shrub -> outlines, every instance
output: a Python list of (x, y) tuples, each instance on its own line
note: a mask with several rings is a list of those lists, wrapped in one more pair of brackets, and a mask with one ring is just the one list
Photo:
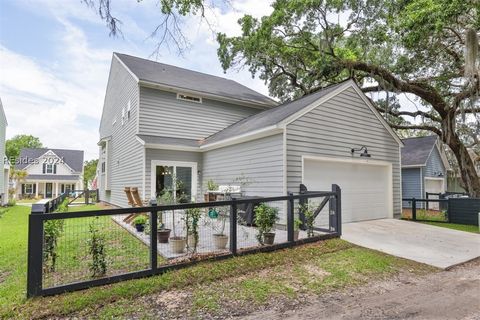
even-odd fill
[(274, 227), (275, 223), (278, 219), (278, 208), (271, 207), (264, 203), (261, 203), (254, 209), (255, 213), (255, 223), (257, 226), (257, 233), (256, 237), (259, 243), (263, 245), (264, 243), (264, 233), (270, 233)]
[(199, 222), (201, 218), (201, 212), (200, 208), (193, 208), (189, 209), (185, 209), (185, 221), (187, 232), (187, 237), (189, 234), (194, 236), (194, 245), (193, 252), (196, 252), (199, 239), (199, 234), (198, 230)]
[(315, 205), (311, 203), (307, 204), (305, 204), (300, 207), (301, 211), (304, 213), (305, 219), (305, 225), (307, 229), (307, 236), (309, 237), (313, 237), (314, 235), (314, 222), (315, 220), (314, 209), (313, 209)]
[(219, 189), (219, 185), (213, 180), (211, 179), (207, 181), (207, 191), (217, 191)]
[(64, 220), (58, 219), (60, 220), (49, 220), (44, 223), (44, 252), (43, 257), (46, 271), (54, 272), (58, 255), (57, 253), (58, 239), (61, 235), (63, 231), (64, 224)]
[(296, 218), (295, 220), (294, 218), (294, 229), (295, 231), (299, 230), (301, 225), (302, 225), (302, 221), (300, 219)]
[(16, 204), (16, 199), (12, 198), (11, 197), (8, 201), (7, 206), (15, 206)]
[(90, 265), (90, 269), (92, 277), (100, 277), (105, 275), (107, 270), (107, 256), (105, 248), (105, 236), (97, 227), (98, 216), (95, 219), (91, 221), (89, 225), (90, 239), (88, 240), (89, 254), (91, 255), (92, 261)]
[(139, 215), (141, 216), (137, 216), (133, 221), (133, 224), (136, 225), (145, 225), (147, 221), (146, 217), (142, 215)]

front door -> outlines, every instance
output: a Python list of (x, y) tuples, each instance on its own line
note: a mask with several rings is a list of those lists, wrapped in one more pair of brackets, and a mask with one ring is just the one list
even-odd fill
[(197, 164), (192, 162), (172, 162), (152, 161), (152, 196), (156, 198), (161, 197), (163, 202), (171, 201), (179, 203), (194, 201), (195, 199), (197, 184)]
[(52, 183), (46, 183), (45, 198), (52, 198), (53, 194), (52, 195), (53, 185)]

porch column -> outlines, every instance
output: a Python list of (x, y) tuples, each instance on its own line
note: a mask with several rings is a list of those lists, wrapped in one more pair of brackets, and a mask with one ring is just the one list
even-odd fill
[(39, 183), (38, 182), (34, 183), (36, 184), (35, 195), (35, 197), (38, 197), (39, 185)]
[(58, 197), (59, 195), (58, 191), (58, 187), (59, 183), (57, 182), (55, 182), (55, 197)]

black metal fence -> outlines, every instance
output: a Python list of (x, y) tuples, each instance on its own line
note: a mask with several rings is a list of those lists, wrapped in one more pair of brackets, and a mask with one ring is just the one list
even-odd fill
[(442, 198), (433, 199), (429, 197), (428, 199), (405, 198), (401, 200), (411, 202), (411, 209), (406, 213), (404, 208), (403, 218), (410, 219), (414, 221), (441, 222), (457, 223), (461, 224), (478, 225), (478, 214), (480, 211), (480, 199), (474, 198), (450, 198), (446, 199)]
[[(153, 201), (149, 207), (144, 207), (75, 212), (53, 213), (49, 206), (33, 208), (29, 220), (27, 297), (49, 295), (163, 273), (167, 271), (191, 265), (199, 261), (227, 258), (240, 255), (277, 250), (297, 245), (341, 236), (341, 189), (334, 184), (331, 191), (263, 198), (237, 199), (213, 202), (158, 205)], [(261, 206), (267, 204), (263, 207), (278, 212), (280, 219), (272, 228), (263, 228), (258, 220), (254, 220), (258, 225), (248, 223), (243, 219), (245, 215), (241, 208)], [(301, 227), (298, 222), (299, 213), (306, 210), (312, 211), (326, 202), (330, 203), (328, 211), (324, 211), (315, 219)], [(327, 221), (325, 226), (320, 220)], [(320, 219), (322, 214), (328, 215)]]

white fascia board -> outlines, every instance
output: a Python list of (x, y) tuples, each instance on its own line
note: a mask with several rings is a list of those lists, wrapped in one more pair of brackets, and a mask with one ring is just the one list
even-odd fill
[(230, 138), (225, 139), (220, 141), (200, 146), (200, 150), (207, 151), (223, 147), (237, 144), (269, 136), (277, 134), (282, 133), (284, 129), (278, 125), (271, 126), (260, 129), (244, 134)]
[(194, 90), (186, 88), (176, 87), (157, 83), (144, 80), (139, 80), (138, 82), (140, 86), (156, 89), (169, 92), (189, 94), (211, 99), (213, 100), (226, 102), (255, 108), (263, 110), (269, 109), (278, 105), (273, 99), (271, 103), (261, 103), (249, 100), (235, 99), (204, 92)]
[(186, 151), (201, 152), (200, 148), (198, 147), (185, 146), (168, 144), (154, 143), (147, 143), (142, 139), (140, 137), (136, 136), (136, 140), (146, 149), (146, 148), (155, 149), (172, 150), (181, 151)]
[(402, 170), (404, 168), (419, 168), (427, 166), (424, 164), (422, 165), (403, 165), (401, 166)]

